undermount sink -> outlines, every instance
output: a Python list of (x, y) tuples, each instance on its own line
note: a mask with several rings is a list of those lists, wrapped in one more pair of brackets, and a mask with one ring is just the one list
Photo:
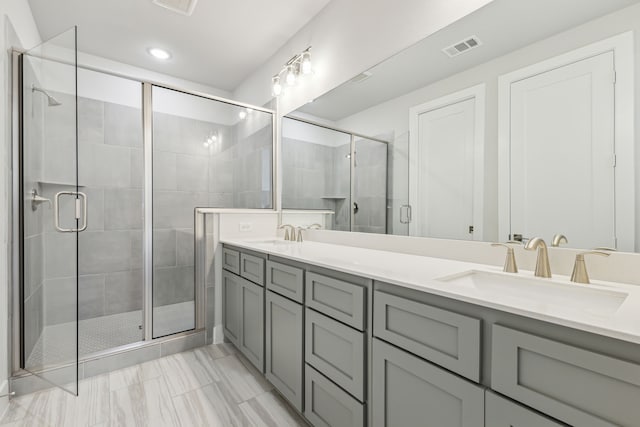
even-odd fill
[(607, 315), (614, 314), (623, 303), (629, 294), (622, 291), (603, 289), (587, 285), (560, 282), (548, 279), (527, 277), (511, 274), (504, 274), (472, 270), (463, 273), (438, 279), (453, 286), (474, 290), (481, 295), (496, 301), (500, 301), (512, 303), (538, 310), (553, 309), (553, 310), (580, 311), (598, 315)]

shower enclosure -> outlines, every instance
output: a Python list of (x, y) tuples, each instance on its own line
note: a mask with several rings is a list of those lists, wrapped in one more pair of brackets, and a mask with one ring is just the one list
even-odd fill
[(351, 231), (386, 234), (387, 230), (387, 172), (388, 158), (387, 142), (362, 136), (292, 117), (283, 117), (282, 124), (282, 204), (284, 209), (323, 210), (332, 211), (332, 229), (342, 231)]
[(19, 136), (16, 142), (15, 168), (21, 177), (14, 185), (14, 212), (16, 240), (14, 302), (14, 372), (19, 375), (22, 369), (75, 394), (79, 378), (110, 369), (167, 352), (169, 340), (188, 339), (189, 345), (204, 344), (205, 308), (214, 301), (204, 301), (204, 285), (195, 281), (194, 208), (273, 208), (273, 112), (209, 96), (161, 86), (78, 66), (76, 62), (76, 35), (75, 28), (30, 51), (14, 56)]

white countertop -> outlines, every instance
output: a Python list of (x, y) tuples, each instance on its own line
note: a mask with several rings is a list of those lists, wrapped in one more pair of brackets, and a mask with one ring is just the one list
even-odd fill
[[(531, 298), (531, 287), (520, 295), (515, 291), (519, 280), (527, 278), (543, 281), (550, 280), (534, 278), (531, 271), (521, 271), (516, 275), (502, 272), (502, 267), (384, 251), (307, 241), (301, 243), (269, 240), (245, 240), (221, 239), (222, 243), (372, 279), (445, 297), (552, 323), (635, 343), (640, 344), (640, 286), (598, 281), (593, 281), (589, 286), (570, 282), (568, 276), (554, 276), (551, 281), (542, 283), (540, 294)], [(628, 295), (620, 306), (611, 313), (599, 313), (584, 309), (568, 308), (559, 303), (553, 304), (553, 292), (546, 293), (544, 289), (575, 287), (588, 286), (589, 298), (598, 298), (598, 293)], [(514, 283), (514, 292), (501, 292), (489, 289), (478, 289), (472, 286), (458, 286), (439, 279), (459, 275), (470, 271), (478, 271), (513, 277)], [(546, 299), (552, 303), (546, 304)]]

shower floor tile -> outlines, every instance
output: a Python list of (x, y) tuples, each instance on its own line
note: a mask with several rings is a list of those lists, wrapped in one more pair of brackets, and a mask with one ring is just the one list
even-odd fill
[[(142, 310), (135, 311), (81, 320), (78, 324), (78, 348), (80, 358), (109, 349), (141, 341), (143, 337), (142, 322)], [(75, 323), (63, 323), (45, 327), (26, 362), (26, 366), (30, 369), (67, 363), (75, 358)], [(158, 337), (194, 328), (194, 301), (154, 307), (154, 336)]]
[[(88, 426), (101, 425), (192, 426), (258, 426), (305, 427), (309, 425), (274, 391), (272, 387), (251, 364), (230, 345), (222, 344), (202, 347), (80, 381), (78, 397), (56, 388), (25, 395), (12, 399), (7, 413), (0, 421), (0, 426)], [(223, 380), (226, 378), (242, 378), (239, 383)], [(210, 371), (210, 376), (201, 374)]]

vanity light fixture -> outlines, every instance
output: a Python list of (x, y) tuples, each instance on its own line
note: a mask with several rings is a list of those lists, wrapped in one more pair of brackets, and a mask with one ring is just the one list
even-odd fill
[(203, 146), (206, 148), (210, 147), (212, 144), (218, 140), (218, 136), (217, 132), (214, 132), (204, 141)]
[(282, 92), (282, 86), (280, 82), (280, 78), (278, 74), (272, 78), (272, 95), (276, 97), (280, 96)]
[(310, 75), (313, 71), (311, 59), (310, 46), (301, 53), (293, 56), (283, 67), (277, 74), (272, 77), (272, 95), (276, 97), (280, 96), (283, 92), (283, 89), (281, 80), (283, 77), (288, 87), (289, 86), (294, 86), (301, 75)]
[(147, 51), (150, 55), (159, 60), (167, 60), (171, 58), (171, 54), (167, 51), (163, 49), (159, 48), (149, 48)]

